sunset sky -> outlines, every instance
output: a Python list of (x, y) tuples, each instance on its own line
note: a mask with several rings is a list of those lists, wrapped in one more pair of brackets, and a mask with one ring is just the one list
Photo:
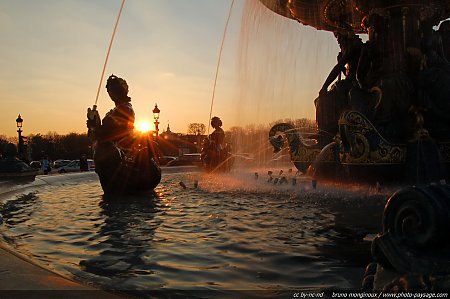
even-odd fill
[[(53, 131), (62, 134), (85, 131), (86, 108), (93, 106), (107, 49), (122, 0), (0, 0), (0, 34), (2, 42), (0, 49), (0, 102), (2, 106), (0, 122), (0, 135), (16, 136), (15, 120), (20, 112), (24, 120), (23, 128), (25, 135)], [(137, 122), (153, 121), (152, 110), (156, 102), (161, 110), (160, 122), (163, 130), (169, 122), (172, 131), (186, 133), (188, 124), (193, 122), (208, 123), (215, 74), (222, 37), (232, 0), (126, 0), (106, 70), (104, 82), (111, 73), (127, 79)], [(313, 102), (321, 85), (335, 62), (338, 48), (332, 34), (306, 27), (268, 11), (257, 1), (236, 0), (232, 12), (221, 61), (212, 113), (222, 118), (224, 129), (251, 124), (267, 124), (281, 118), (315, 117)], [(102, 83), (98, 104), (98, 109), (102, 118), (113, 106)]]

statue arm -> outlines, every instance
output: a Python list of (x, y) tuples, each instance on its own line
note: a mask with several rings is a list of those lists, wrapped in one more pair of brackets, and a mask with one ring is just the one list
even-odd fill
[(449, 62), (445, 54), (442, 38), (438, 33), (434, 33), (436, 41), (436, 51), (442, 63), (446, 64), (450, 63)]
[(369, 54), (368, 53), (367, 47), (363, 47), (358, 61), (358, 64), (356, 72), (356, 78), (358, 83), (361, 88), (365, 88), (366, 86), (365, 77), (368, 72), (370, 68)]
[(319, 93), (321, 95), (325, 94), (330, 84), (337, 78), (341, 71), (345, 70), (345, 65), (347, 61), (347, 55), (344, 53), (340, 58), (338, 62), (333, 68), (329, 74), (322, 87)]
[(101, 122), (99, 114), (97, 110), (88, 108), (87, 115), (87, 122), (86, 122), (88, 130), (88, 135), (92, 140), (96, 140), (97, 138), (97, 132), (100, 128), (101, 126)]

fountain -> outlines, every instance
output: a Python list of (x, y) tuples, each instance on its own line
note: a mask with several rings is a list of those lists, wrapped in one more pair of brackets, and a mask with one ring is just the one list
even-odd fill
[(274, 171), (270, 176), (274, 179), (268, 183), (268, 176), (260, 168), (256, 179), (254, 171), (242, 170), (229, 173), (181, 172), (163, 173), (162, 181), (153, 192), (124, 197), (105, 195), (95, 172), (78, 173), (36, 178), (36, 185), (0, 197), (0, 213), (4, 222), (0, 227), (0, 235), (3, 242), (38, 264), (73, 280), (143, 298), (163, 297), (173, 294), (211, 298), (254, 298), (255, 292), (271, 298), (284, 297), (299, 289), (317, 291), (325, 289), (359, 289), (366, 266), (370, 261), (370, 239), (365, 235), (376, 233), (380, 228), (379, 220), (389, 188), (380, 192), (359, 186), (328, 186), (318, 183), (316, 187), (288, 169)]
[[(276, 13), (317, 29), (334, 32), (342, 49), (337, 64), (328, 77), (334, 80), (346, 65), (346, 79), (339, 79), (329, 91), (327, 81), (316, 100), (316, 119), (319, 129), (314, 143), (307, 143), (299, 129), (288, 123), (279, 123), (272, 127), (269, 133), (269, 140), (277, 153), (288, 143), (292, 162), (303, 173), (308, 172), (315, 177), (328, 178), (335, 180), (347, 179), (377, 182), (416, 184), (393, 194), (386, 205), (383, 216), (383, 231), (372, 242), (372, 255), (375, 262), (368, 267), (364, 284), (366, 290), (406, 291), (413, 290), (448, 290), (450, 286), (448, 255), (449, 246), (447, 234), (450, 228), (450, 190), (446, 182), (450, 168), (450, 108), (448, 101), (450, 78), (448, 21), (443, 21), (450, 17), (450, 1), (399, 0), (395, 1), (334, 0), (312, 1), (290, 0), (259, 0), (267, 7)], [(363, 44), (354, 34), (369, 33), (368, 41)]]
[[(37, 179), (38, 186), (3, 195), (0, 210), (4, 223), (0, 228), (0, 235), (5, 242), (39, 264), (72, 279), (90, 283), (103, 288), (119, 290), (140, 297), (157, 297), (169, 294), (205, 297), (291, 297), (301, 290), (318, 291), (359, 289), (365, 266), (371, 261), (370, 248), (372, 244), (374, 262), (366, 273), (365, 286), (367, 290), (380, 289), (412, 271), (421, 271), (431, 278), (440, 278), (440, 288), (447, 276), (440, 274), (447, 269), (449, 196), (448, 186), (436, 184), (421, 188), (407, 188), (392, 195), (386, 208), (382, 228), (379, 219), (388, 195), (394, 191), (391, 186), (376, 184), (368, 186), (346, 184), (342, 182), (327, 185), (321, 180), (305, 178), (288, 169), (265, 172), (266, 168), (220, 173), (163, 172), (162, 182), (151, 192), (111, 201), (95, 174), (72, 174)], [(337, 118), (335, 139), (326, 144), (324, 136), (317, 136), (317, 143), (308, 141), (292, 124), (277, 124), (270, 132), (272, 145), (279, 149), (288, 140), (293, 163), (302, 173), (312, 164), (317, 176), (356, 173), (359, 167), (362, 174), (399, 174), (408, 165), (417, 169), (433, 169), (435, 164), (407, 163), (417, 155), (422, 158), (443, 156), (438, 165), (448, 165), (447, 126), (431, 125), (428, 120), (440, 110), (424, 111), (411, 109), (414, 128), (410, 136), (403, 132), (393, 132), (361, 111), (348, 110)], [(428, 13), (413, 5), (382, 7), (363, 6), (349, 1), (313, 1), (261, 0), (278, 13), (323, 30), (363, 33), (359, 23), (367, 16), (376, 13), (393, 23), (398, 22), (416, 26), (413, 16), (419, 12)], [(387, 84), (355, 99), (379, 100), (381, 93), (392, 101), (392, 86)], [(407, 89), (403, 75), (386, 82)], [(437, 2), (431, 6), (432, 11), (445, 12), (447, 8)], [(425, 219), (428, 228), (423, 234), (415, 233)], [(416, 78), (415, 87), (423, 86), (433, 91), (422, 79)], [(423, 180), (441, 180), (439, 174), (435, 177), (428, 175)], [(372, 243), (370, 238), (379, 231), (383, 231)], [(419, 259), (417, 248), (426, 250)], [(414, 73), (419, 77), (424, 74), (420, 68)], [(406, 31), (409, 43), (414, 44), (411, 35)], [(331, 91), (321, 97), (335, 97)], [(389, 45), (395, 48), (399, 39)], [(432, 268), (438, 262), (440, 267)]]
[(0, 182), (18, 183), (25, 183), (34, 181), (36, 174), (37, 176), (38, 170), (33, 168), (21, 160), (17, 158), (17, 147), (11, 143), (6, 146), (5, 151), (5, 158), (0, 160)]
[[(388, 181), (401, 179), (406, 182), (437, 182), (447, 178), (447, 173), (450, 168), (450, 110), (445, 97), (448, 93), (449, 71), (448, 57), (444, 53), (442, 40), (448, 40), (447, 31), (432, 29), (450, 15), (448, 1), (330, 1), (303, 1), (261, 0), (267, 7), (284, 16), (321, 30), (333, 31), (337, 35), (347, 36), (354, 34), (369, 33), (369, 41), (357, 46), (360, 54), (354, 65), (349, 64), (351, 74), (345, 80), (340, 80), (327, 92), (321, 93), (316, 101), (316, 115), (319, 131), (316, 137), (317, 145), (307, 145), (301, 133), (289, 124), (275, 125), (269, 133), (270, 140), (276, 151), (280, 150), (285, 141), (289, 142), (292, 161), (300, 171), (305, 172), (310, 166), (315, 175), (336, 177), (337, 172), (341, 177), (345, 172), (349, 177)], [(345, 44), (341, 49), (341, 55), (354, 50)]]

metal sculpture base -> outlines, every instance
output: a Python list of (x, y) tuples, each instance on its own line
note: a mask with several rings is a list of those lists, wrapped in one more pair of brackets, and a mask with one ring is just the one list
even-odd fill
[(231, 149), (229, 145), (225, 144), (224, 148), (218, 149), (214, 144), (210, 143), (209, 139), (205, 139), (202, 145), (201, 154), (201, 159), (203, 167), (208, 171), (212, 172), (213, 171), (222, 171), (229, 172), (234, 163), (234, 158), (231, 153)]
[(94, 159), (96, 166), (96, 172), (99, 176), (100, 182), (105, 194), (133, 194), (153, 190), (159, 183), (161, 179), (161, 170), (158, 164), (154, 159), (150, 148), (143, 148), (136, 150), (132, 157), (126, 155), (118, 148), (111, 143), (104, 143), (97, 146), (95, 150)]
[[(274, 12), (320, 30), (343, 34), (367, 33), (370, 37), (360, 50), (355, 69), (349, 67), (348, 78), (352, 86), (343, 93), (321, 90), (316, 115), (319, 132), (326, 131), (335, 136), (333, 143), (328, 136), (318, 136), (316, 146), (307, 146), (298, 130), (286, 124), (275, 125), (269, 133), (269, 139), (276, 152), (288, 141), (292, 162), (303, 172), (308, 166), (313, 175), (330, 177), (336, 179), (349, 178), (413, 184), (420, 187), (408, 187), (392, 195), (384, 211), (383, 232), (373, 241), (372, 252), (375, 262), (367, 268), (364, 288), (389, 291), (428, 290), (450, 290), (450, 263), (448, 258), (450, 250), (448, 234), (450, 230), (450, 187), (445, 184), (450, 173), (450, 108), (448, 97), (450, 90), (450, 30), (441, 21), (450, 18), (450, 0), (397, 0), (387, 1), (347, 0), (322, 0), (314, 1), (292, 0), (259, 0)], [(341, 45), (341, 58), (349, 53), (345, 45)], [(344, 103), (349, 111), (343, 112), (339, 103)], [(340, 59), (336, 66), (342, 68)], [(339, 117), (337, 132), (336, 120)]]
[(430, 138), (418, 139), (403, 143), (390, 142), (380, 134), (373, 124), (362, 113), (355, 111), (346, 111), (341, 116), (339, 123), (339, 133), (331, 143), (322, 147), (319, 143), (306, 142), (300, 131), (291, 124), (281, 123), (272, 127), (269, 133), (269, 140), (277, 153), (280, 149), (287, 144), (291, 156), (291, 160), (298, 169), (304, 173), (309, 169), (311, 174), (318, 177), (334, 179), (344, 179), (385, 182), (394, 181), (398, 183), (421, 183), (440, 182), (447, 179), (447, 172), (450, 168), (449, 142), (436, 142)]
[[(401, 0), (385, 1), (350, 0), (321, 0), (317, 1), (285, 0), (259, 0), (274, 12), (320, 30), (333, 32), (341, 36), (339, 58), (357, 56), (355, 61), (341, 61), (338, 57), (338, 63), (330, 74), (341, 64), (349, 66), (346, 78), (338, 81), (330, 91), (322, 90), (316, 102), (316, 117), (319, 132), (316, 146), (306, 146), (302, 137), (296, 138), (288, 134), (299, 134), (284, 124), (277, 124), (268, 135), (276, 151), (281, 141), (273, 138), (277, 134), (274, 130), (282, 132), (290, 144), (293, 164), (299, 165), (299, 170), (304, 171), (309, 163), (317, 174), (323, 169), (330, 170), (331, 164), (335, 164), (336, 172), (351, 172), (355, 178), (375, 170), (382, 175), (394, 173), (409, 182), (435, 182), (446, 178), (450, 163), (449, 147), (450, 143), (450, 106), (447, 101), (450, 90), (450, 57), (445, 57), (450, 49), (446, 40), (450, 40), (450, 31), (433, 28), (450, 16), (450, 1)], [(351, 43), (342, 38), (357, 33), (367, 33), (370, 39), (360, 47), (352, 48)], [(333, 143), (332, 136), (336, 136), (332, 147), (327, 145)]]
[(384, 211), (383, 218), (383, 232), (372, 241), (372, 256), (375, 262), (367, 267), (363, 285), (364, 290), (405, 291), (441, 291), (450, 289), (450, 262), (447, 255), (450, 250), (450, 243), (448, 237), (448, 232), (450, 228), (450, 185), (430, 185), (422, 187), (408, 187), (397, 192), (390, 197)]

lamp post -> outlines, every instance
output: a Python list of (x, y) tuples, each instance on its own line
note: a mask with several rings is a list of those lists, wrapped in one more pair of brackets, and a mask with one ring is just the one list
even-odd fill
[(23, 144), (22, 133), (23, 119), (22, 119), (20, 114), (19, 113), (17, 120), (16, 118), (16, 122), (18, 130), (17, 129), (18, 135), (18, 153), (20, 158), (24, 157), (23, 156)]
[(156, 137), (158, 137), (159, 129), (158, 124), (159, 126), (159, 120), (160, 110), (155, 102), (155, 107), (152, 112), (153, 112), (154, 120), (155, 120), (154, 124), (155, 124)]

